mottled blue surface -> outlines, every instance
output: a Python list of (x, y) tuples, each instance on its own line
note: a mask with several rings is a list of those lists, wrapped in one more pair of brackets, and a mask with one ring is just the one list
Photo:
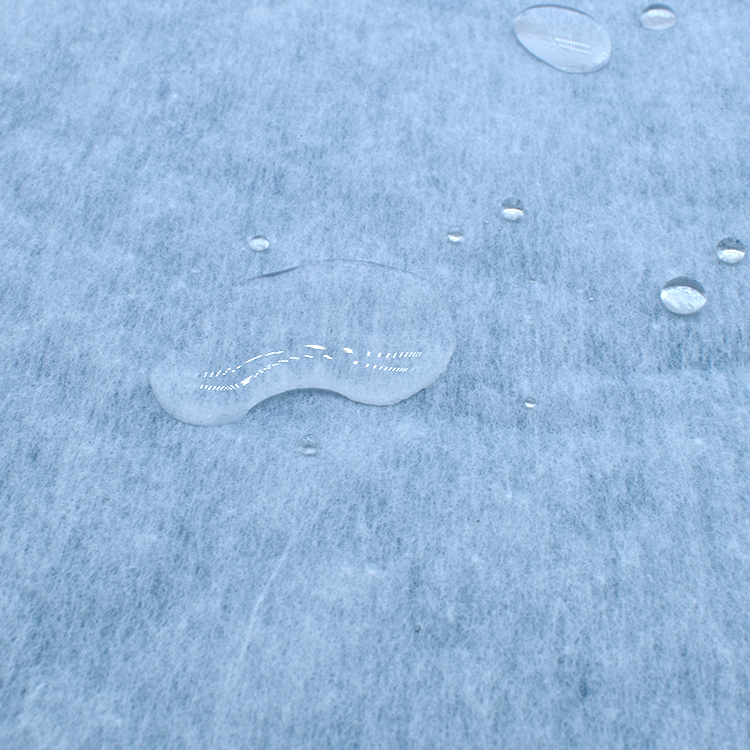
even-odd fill
[[(3, 750), (273, 748), (736, 749), (750, 747), (750, 259), (732, 268), (718, 265), (713, 248), (726, 235), (750, 239), (749, 5), (735, 0), (677, 2), (678, 25), (662, 33), (641, 28), (639, 2), (579, 3), (609, 30), (614, 48), (609, 66), (589, 76), (565, 75), (529, 55), (513, 37), (513, 19), (524, 3), (345, 0), (256, 2), (14, 0), (0, 4), (0, 741)], [(146, 377), (157, 356), (232, 286), (257, 276), (326, 257), (371, 261), (415, 273), (444, 293), (458, 328), (458, 346), (448, 369), (433, 385), (394, 407), (366, 406), (317, 390), (272, 397), (233, 425), (203, 429), (173, 420), (155, 401)], [(699, 279), (709, 302), (693, 319), (668, 314), (659, 300), (660, 285), (677, 275)], [(517, 225), (501, 221), (498, 206), (509, 195), (523, 199), (528, 213)], [(260, 233), (272, 242), (266, 253), (249, 252), (245, 239)], [(309, 432), (321, 443), (317, 456), (302, 455), (298, 443)], [(446, 241), (452, 226), (463, 227), (465, 243)]]

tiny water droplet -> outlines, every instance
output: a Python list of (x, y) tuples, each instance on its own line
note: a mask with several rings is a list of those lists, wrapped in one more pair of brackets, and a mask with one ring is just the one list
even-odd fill
[(676, 14), (669, 6), (661, 4), (652, 4), (645, 8), (640, 17), (641, 24), (646, 28), (659, 31), (668, 29), (675, 25), (676, 21)]
[(529, 409), (532, 409), (536, 407), (537, 403), (535, 399), (530, 397), (528, 397), (524, 399), (524, 406)]
[(574, 9), (551, 5), (541, 5), (526, 9), (517, 16), (514, 23), (514, 29), (519, 42), (531, 53), (542, 61), (559, 70), (574, 73), (582, 73), (593, 72), (605, 66), (610, 59), (611, 51), (611, 41), (606, 29), (590, 16)]
[(459, 227), (452, 227), (448, 232), (448, 241), (454, 244), (458, 244), (464, 242), (464, 237), (463, 230)]
[(306, 434), (299, 442), (299, 450), (303, 455), (312, 456), (317, 454), (320, 448), (318, 440), (316, 436), (311, 434)]
[(501, 205), (501, 212), (502, 218), (508, 221), (517, 221), (524, 216), (525, 211), (522, 201), (516, 198), (507, 198)]
[(701, 284), (695, 280), (685, 277), (678, 277), (666, 283), (662, 288), (660, 296), (664, 305), (672, 312), (682, 315), (689, 315), (698, 312), (706, 303), (707, 299), (705, 290)]
[(744, 244), (736, 238), (728, 237), (717, 243), (717, 256), (720, 261), (726, 264), (735, 264), (739, 262), (745, 257), (746, 251)]
[(257, 235), (249, 239), (248, 242), (250, 249), (256, 252), (261, 252), (265, 251), (269, 248), (270, 244), (269, 240), (265, 237), (261, 235)]

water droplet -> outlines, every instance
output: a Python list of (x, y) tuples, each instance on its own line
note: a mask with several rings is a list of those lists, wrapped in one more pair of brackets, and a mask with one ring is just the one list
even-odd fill
[(261, 235), (257, 235), (249, 239), (248, 242), (250, 249), (256, 252), (261, 252), (265, 251), (269, 248), (270, 244), (269, 240), (265, 237)]
[(717, 245), (717, 256), (720, 261), (726, 264), (735, 264), (739, 262), (745, 257), (746, 251), (744, 244), (736, 238), (729, 237), (720, 241)]
[(315, 435), (307, 434), (299, 442), (299, 449), (302, 454), (308, 456), (312, 456), (317, 454), (320, 448), (319, 442)]
[(577, 73), (595, 72), (605, 66), (610, 59), (611, 51), (611, 41), (606, 29), (590, 16), (577, 10), (553, 5), (543, 5), (529, 8), (521, 12), (516, 18), (514, 24), (515, 33), (520, 43), (532, 54), (553, 67), (566, 72)]
[(524, 399), (524, 406), (529, 409), (532, 409), (536, 407), (537, 403), (535, 399), (530, 397), (528, 397)]
[(448, 232), (448, 241), (454, 244), (458, 244), (464, 242), (464, 237), (463, 230), (459, 227), (452, 227)]
[(660, 296), (666, 308), (677, 314), (684, 315), (694, 314), (703, 308), (707, 300), (705, 289), (698, 281), (685, 277), (678, 277), (666, 283), (662, 288)]
[(525, 210), (522, 201), (516, 198), (507, 198), (501, 205), (501, 209), (500, 209), (502, 218), (508, 221), (517, 221), (524, 216)]
[(255, 278), (250, 283), (226, 289), (220, 305), (209, 306), (197, 327), (211, 335), (188, 343), (180, 351), (168, 352), (152, 370), (148, 378), (157, 400), (169, 414), (189, 424), (216, 425), (240, 420), (253, 406), (278, 393), (305, 388), (335, 391), (357, 402), (380, 405), (395, 404), (432, 384), (446, 368), (456, 346), (453, 322), (444, 299), (428, 284), (412, 274), (372, 263), (349, 261), (323, 261)]
[(669, 6), (661, 4), (652, 4), (645, 8), (640, 18), (641, 24), (646, 28), (653, 30), (665, 30), (675, 25), (676, 21), (676, 14)]

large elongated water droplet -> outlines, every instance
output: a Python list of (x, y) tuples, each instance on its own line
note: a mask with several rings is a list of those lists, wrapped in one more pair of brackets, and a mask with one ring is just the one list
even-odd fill
[(216, 425), (236, 421), (262, 400), (291, 389), (312, 388), (335, 391), (355, 401), (380, 405), (395, 404), (428, 386), (445, 370), (455, 348), (454, 326), (446, 304), (430, 285), (409, 273), (367, 262), (323, 261), (254, 279), (246, 285), (229, 289), (198, 328), (211, 333), (206, 339), (167, 354), (150, 373), (150, 384), (159, 403), (171, 415), (184, 422), (199, 425)]
[(705, 290), (701, 284), (695, 280), (685, 277), (678, 277), (666, 283), (662, 288), (660, 296), (664, 304), (671, 312), (682, 315), (694, 314), (705, 306), (707, 299)]
[(611, 40), (605, 28), (589, 15), (573, 9), (551, 5), (543, 5), (529, 8), (521, 12), (515, 19), (514, 28), (519, 42), (531, 53), (553, 67), (566, 72), (577, 73), (595, 72), (605, 66), (610, 59), (611, 51)]

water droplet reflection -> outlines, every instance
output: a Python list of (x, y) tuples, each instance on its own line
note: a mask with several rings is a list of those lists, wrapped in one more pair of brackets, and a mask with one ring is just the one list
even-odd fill
[(659, 31), (668, 29), (675, 25), (676, 21), (676, 14), (669, 6), (661, 4), (653, 4), (645, 8), (640, 18), (641, 24), (646, 28)]
[(452, 227), (448, 232), (448, 239), (450, 243), (456, 244), (463, 243), (465, 238), (464, 237), (463, 230), (459, 227)]
[(316, 436), (311, 434), (306, 434), (299, 442), (299, 450), (303, 455), (310, 456), (316, 455), (319, 451), (320, 447), (319, 442)]
[(524, 216), (525, 210), (522, 201), (516, 198), (509, 198), (504, 200), (500, 209), (502, 218), (508, 221), (517, 221)]
[(746, 251), (744, 244), (736, 238), (728, 237), (720, 241), (717, 245), (717, 257), (722, 263), (729, 264), (735, 264), (741, 261), (745, 257)]
[(377, 405), (396, 404), (430, 385), (446, 368), (456, 346), (453, 322), (444, 299), (431, 286), (414, 275), (372, 263), (348, 261), (323, 261), (259, 277), (248, 284), (227, 288), (217, 306), (205, 312), (200, 326), (211, 334), (190, 343), (184, 350), (167, 352), (148, 377), (157, 400), (168, 413), (186, 423), (207, 426), (225, 424), (242, 418), (252, 407), (273, 395), (304, 388), (334, 391), (354, 401)]
[(519, 41), (530, 53), (551, 66), (562, 71), (574, 73), (586, 73), (598, 70), (606, 65), (611, 56), (611, 41), (606, 29), (590, 16), (574, 9), (551, 5), (542, 5), (529, 8), (521, 12), (516, 18), (514, 24), (515, 33)]
[(537, 402), (534, 398), (528, 397), (524, 399), (524, 406), (528, 409), (533, 409), (537, 406)]
[(253, 237), (248, 240), (248, 244), (251, 250), (255, 252), (261, 252), (265, 251), (269, 248), (270, 244), (269, 240), (265, 237), (261, 235), (258, 235)]
[(707, 299), (705, 290), (701, 284), (695, 280), (685, 277), (678, 277), (666, 283), (662, 288), (660, 297), (667, 309), (674, 313), (681, 315), (688, 315), (696, 313), (703, 308), (706, 303)]

